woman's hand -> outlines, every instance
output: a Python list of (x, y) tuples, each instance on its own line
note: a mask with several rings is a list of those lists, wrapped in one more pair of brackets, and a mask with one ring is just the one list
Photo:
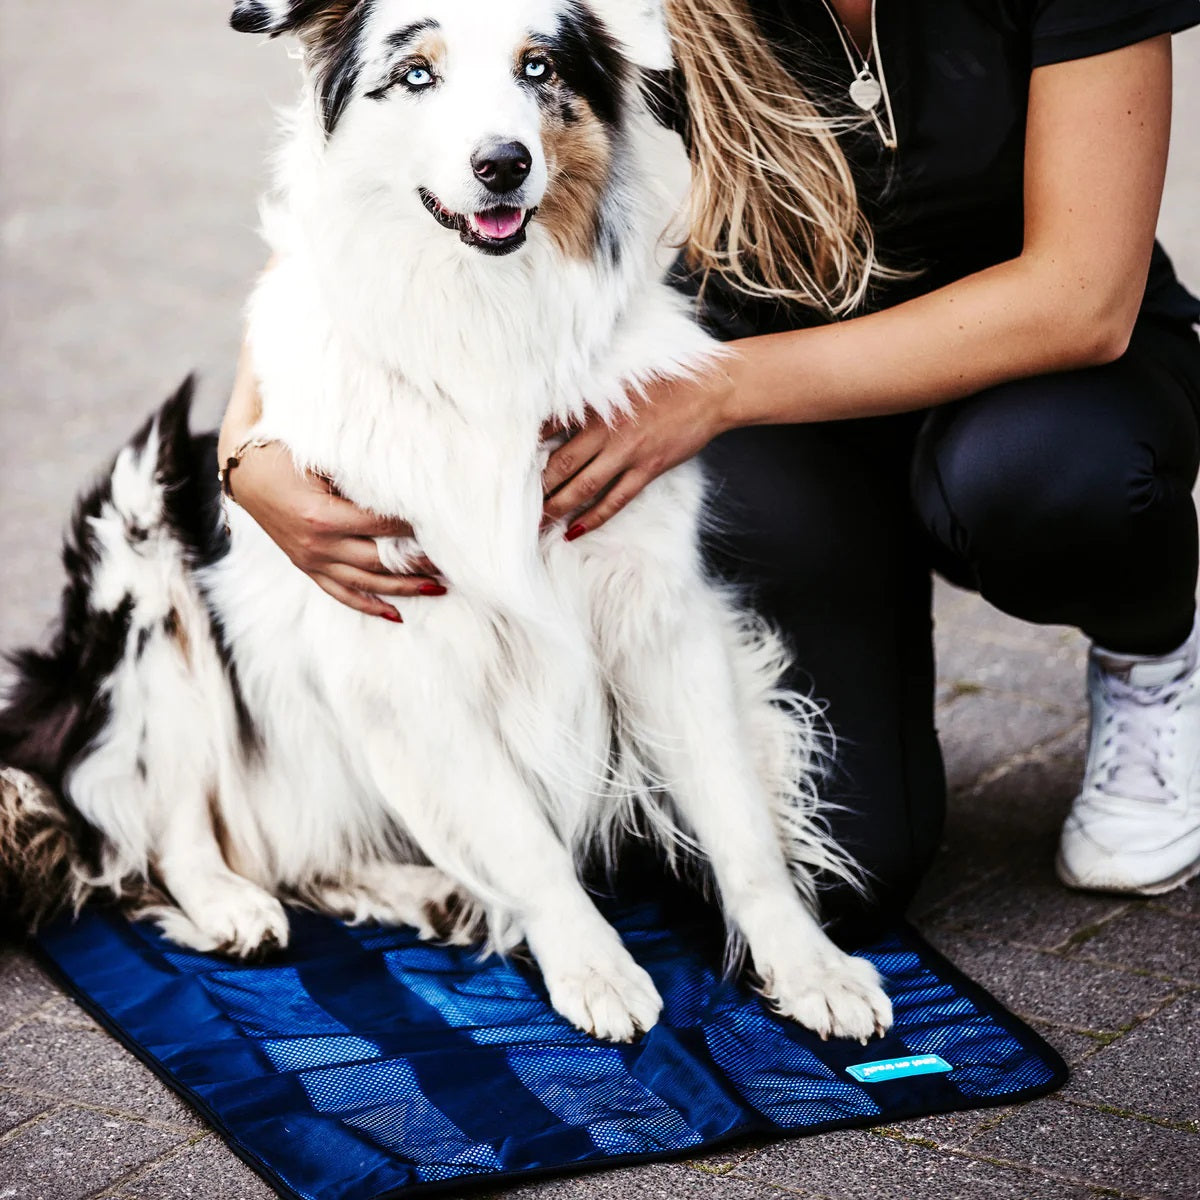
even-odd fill
[(297, 472), (289, 454), (280, 446), (269, 444), (248, 449), (230, 475), (231, 489), (236, 502), (248, 512), (290, 559), (329, 595), (355, 610), (399, 623), (403, 620), (396, 609), (377, 596), (441, 596), (447, 591), (434, 577), (437, 569), (425, 560), (419, 564), (428, 574), (400, 576), (387, 572), (381, 563), (374, 537), (412, 537), (413, 531), (405, 521), (381, 518), (363, 511), (334, 492), (326, 480)]
[(551, 521), (579, 513), (565, 536), (571, 541), (597, 529), (632, 501), (654, 478), (700, 452), (713, 438), (733, 425), (728, 416), (744, 356), (737, 351), (723, 357), (699, 377), (654, 382), (629, 416), (621, 418), (611, 427), (594, 415), (551, 455), (544, 475), (545, 517)]
[[(435, 577), (438, 570), (425, 559), (417, 563), (423, 574), (400, 576), (384, 570), (374, 537), (412, 537), (413, 531), (405, 521), (383, 519), (363, 511), (335, 493), (328, 481), (298, 472), (289, 455), (279, 445), (269, 444), (247, 448), (228, 477), (231, 494), (300, 569), (328, 594), (354, 610), (401, 624), (400, 612), (377, 596), (442, 596), (447, 590)], [(262, 414), (261, 401), (248, 350), (243, 346), (233, 389), (220, 432), (218, 459), (226, 465)]]

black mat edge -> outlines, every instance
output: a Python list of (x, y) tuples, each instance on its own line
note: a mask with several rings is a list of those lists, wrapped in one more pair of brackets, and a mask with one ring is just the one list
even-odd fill
[[(993, 1097), (963, 1097), (963, 1103), (939, 1109), (889, 1115), (884, 1122), (873, 1116), (839, 1118), (794, 1130), (784, 1130), (770, 1124), (749, 1124), (716, 1138), (683, 1149), (635, 1155), (612, 1155), (598, 1160), (502, 1173), (465, 1174), (449, 1180), (411, 1185), (378, 1193), (370, 1200), (402, 1200), (407, 1197), (503, 1189), (544, 1178), (565, 1177), (650, 1164), (683, 1161), (757, 1136), (783, 1141), (843, 1129), (869, 1128), (949, 1112), (979, 1110), (1024, 1102), (1055, 1092), (1067, 1082), (1069, 1069), (1059, 1053), (1039, 1033), (1009, 1011), (995, 997), (959, 969), (908, 922), (900, 922), (879, 936), (891, 934), (923, 954), (934, 968), (1023, 1045), (1030, 1047), (1052, 1067), (1052, 1077), (1047, 1083)], [(74, 984), (46, 949), (34, 938), (25, 943), (57, 985), (167, 1087), (200, 1114), (230, 1150), (286, 1200), (309, 1200), (283, 1180), (273, 1168), (242, 1143), (202, 1098), (178, 1080), (117, 1021)]]

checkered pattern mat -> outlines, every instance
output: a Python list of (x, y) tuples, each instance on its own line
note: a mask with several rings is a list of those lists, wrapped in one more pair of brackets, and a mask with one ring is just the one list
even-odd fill
[(602, 1044), (573, 1029), (550, 1008), (536, 971), (522, 962), (477, 961), (469, 951), (421, 943), (408, 929), (353, 928), (304, 912), (293, 913), (293, 946), (267, 964), (247, 965), (181, 952), (146, 927), (99, 908), (44, 931), (39, 945), (52, 968), (84, 1006), (215, 1126), (231, 1147), (285, 1196), (314, 1200), (367, 1200), (541, 1174), (685, 1155), (746, 1134), (794, 1135), (1029, 1098), (1062, 1085), (1066, 1069), (1053, 1050), (904, 926), (857, 950), (883, 973), (896, 1013), (894, 1030), (866, 1046), (819, 1038), (773, 1015), (751, 990), (722, 976), (720, 930), (697, 899), (670, 891), (651, 899), (605, 906), (629, 948), (654, 979), (666, 1003), (660, 1024), (633, 1046)]

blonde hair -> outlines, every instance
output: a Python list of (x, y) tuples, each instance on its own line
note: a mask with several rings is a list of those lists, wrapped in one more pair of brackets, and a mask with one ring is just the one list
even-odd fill
[(835, 133), (853, 123), (823, 115), (770, 48), (743, 0), (664, 0), (674, 53), (686, 90), (692, 186), (688, 203), (685, 253), (688, 264), (704, 278), (715, 272), (744, 295), (799, 303), (837, 317), (860, 304), (873, 278), (892, 275), (877, 263), (873, 233), (860, 207), (856, 186)]

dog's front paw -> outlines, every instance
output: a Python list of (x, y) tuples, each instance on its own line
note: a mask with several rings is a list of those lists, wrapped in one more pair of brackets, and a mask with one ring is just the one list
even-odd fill
[(662, 1001), (649, 975), (623, 949), (621, 954), (580, 965), (575, 969), (546, 975), (546, 982), (554, 1008), (577, 1028), (599, 1039), (615, 1042), (628, 1042), (655, 1025), (662, 1008)]
[(878, 973), (869, 961), (836, 951), (832, 947), (811, 961), (763, 971), (761, 991), (779, 1013), (818, 1033), (824, 1039), (832, 1037), (852, 1038), (865, 1044), (873, 1034), (884, 1034), (891, 1026), (893, 1018), (891, 1002), (882, 987)]
[(164, 909), (150, 913), (166, 937), (185, 947), (206, 953), (213, 952), (247, 960), (260, 958), (287, 946), (289, 938), (289, 922), (282, 905), (267, 892), (245, 879), (231, 877), (214, 881), (201, 899), (191, 898), (186, 912), (175, 909)]

